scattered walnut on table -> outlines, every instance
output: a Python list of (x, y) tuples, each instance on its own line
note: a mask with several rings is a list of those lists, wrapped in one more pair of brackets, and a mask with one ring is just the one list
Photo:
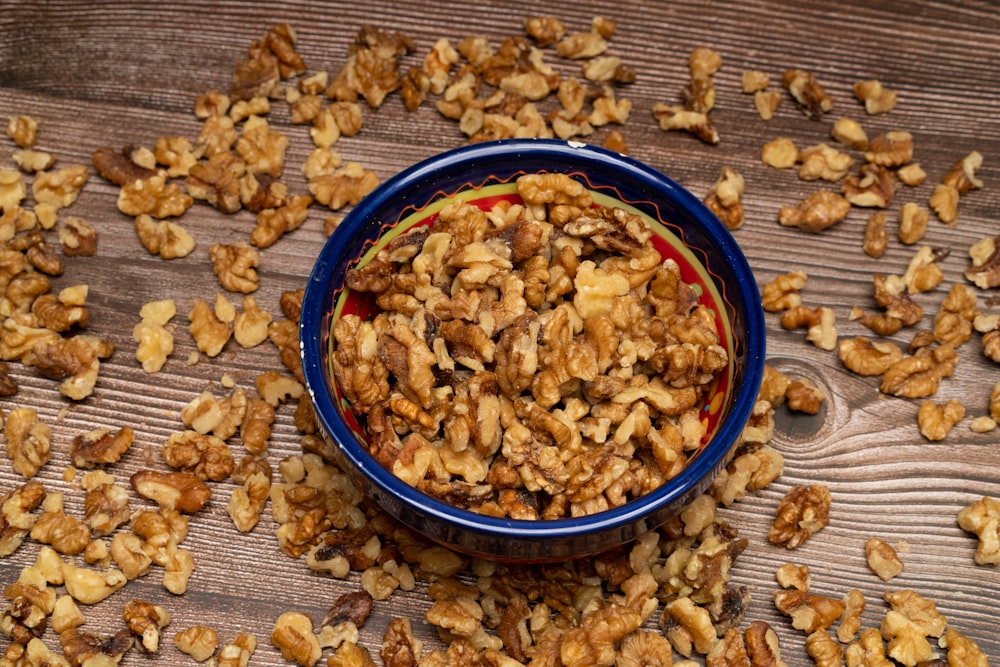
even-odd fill
[(783, 313), (781, 319), (781, 324), (784, 329), (791, 330), (806, 328), (807, 332), (806, 338), (817, 347), (824, 350), (832, 350), (837, 347), (838, 335), (835, 325), (835, 315), (832, 309), (825, 307), (810, 308), (801, 304), (790, 308)]
[(777, 509), (776, 516), (768, 535), (770, 543), (784, 546), (789, 549), (795, 549), (828, 524), (831, 497), (829, 490), (824, 485), (794, 486), (782, 500)]
[(854, 160), (849, 154), (839, 151), (825, 143), (821, 143), (801, 150), (798, 154), (798, 161), (800, 165), (798, 172), (799, 178), (806, 181), (823, 180), (834, 182), (841, 180), (846, 176), (854, 164)]
[(970, 264), (964, 273), (966, 279), (983, 289), (989, 289), (1000, 286), (1000, 236), (995, 237), (985, 237), (974, 243), (969, 249)]
[(126, 603), (123, 609), (123, 618), (129, 630), (140, 640), (140, 644), (147, 653), (156, 653), (159, 648), (162, 629), (168, 625), (171, 619), (169, 612), (161, 606), (143, 600), (135, 599)]
[(792, 620), (792, 627), (808, 634), (830, 627), (834, 623), (839, 620), (845, 609), (845, 604), (840, 600), (830, 597), (792, 589), (785, 589), (774, 592), (774, 603), (776, 608)]
[(870, 142), (867, 135), (860, 123), (848, 117), (842, 117), (835, 122), (831, 129), (831, 136), (838, 142), (855, 150), (866, 151)]
[(209, 250), (214, 270), (221, 286), (229, 291), (247, 294), (255, 291), (259, 285), (259, 277), (256, 269), (259, 265), (259, 256), (256, 250), (246, 244), (227, 245), (223, 244), (213, 244)]
[(6, 133), (19, 147), (27, 149), (35, 145), (37, 137), (38, 122), (30, 116), (24, 115), (9, 118), (6, 128)]
[(923, 209), (917, 204), (913, 202), (908, 202), (901, 207), (899, 212), (898, 233), (898, 237), (901, 242), (907, 245), (911, 245), (920, 241), (926, 233), (929, 216), (929, 212)]
[(813, 119), (818, 119), (833, 109), (834, 103), (832, 99), (813, 73), (799, 69), (790, 69), (785, 71), (782, 77), (782, 84), (792, 97), (799, 105), (801, 110), (809, 117)]
[(32, 185), (32, 191), (37, 204), (50, 204), (58, 209), (65, 208), (74, 203), (88, 180), (88, 171), (85, 165), (73, 165), (56, 170), (38, 173)]
[(51, 427), (39, 420), (37, 412), (30, 408), (17, 407), (10, 410), (5, 419), (4, 430), (6, 445), (6, 452), (16, 472), (30, 480), (50, 458)]
[(987, 495), (963, 508), (958, 512), (958, 523), (964, 530), (976, 534), (979, 539), (975, 554), (975, 563), (982, 565), (1000, 563), (1000, 501)]
[(801, 297), (799, 292), (805, 285), (808, 275), (802, 271), (795, 271), (779, 275), (773, 280), (762, 287), (762, 307), (769, 312), (778, 312), (788, 310), (801, 304)]
[(888, 233), (886, 227), (886, 216), (885, 211), (876, 211), (869, 216), (865, 228), (862, 249), (869, 256), (875, 258), (879, 258), (883, 256), (888, 245)]
[(213, 656), (219, 641), (217, 632), (209, 626), (199, 625), (192, 625), (175, 634), (173, 640), (177, 648), (198, 662), (204, 662)]
[(880, 389), (884, 393), (910, 398), (923, 398), (935, 394), (941, 380), (952, 375), (957, 361), (957, 354), (952, 346), (945, 344), (932, 348), (922, 348), (915, 353), (894, 363), (884, 372)]
[(167, 473), (151, 470), (140, 470), (131, 476), (130, 481), (133, 488), (138, 494), (155, 502), (163, 508), (191, 514), (198, 511), (207, 502), (211, 495), (211, 489), (193, 474), (185, 472), (171, 472)]
[(143, 214), (135, 217), (134, 224), (137, 236), (144, 247), (151, 253), (159, 256), (164, 259), (172, 259), (184, 257), (191, 253), (195, 247), (195, 241), (187, 231), (176, 222), (169, 220), (156, 221), (149, 215)]
[(123, 213), (134, 217), (145, 214), (158, 219), (181, 216), (192, 204), (194, 200), (175, 183), (168, 183), (166, 173), (162, 171), (148, 178), (133, 180), (122, 185), (118, 200), (118, 209)]
[(723, 167), (717, 180), (713, 183), (704, 199), (706, 206), (731, 230), (739, 228), (744, 223), (744, 214), (741, 199), (745, 185), (744, 178), (730, 167)]
[(782, 206), (779, 212), (777, 221), (784, 226), (791, 226), (812, 232), (819, 232), (832, 226), (844, 219), (850, 210), (852, 204), (847, 199), (831, 191), (823, 189), (811, 194), (794, 206)]
[(99, 428), (80, 434), (73, 439), (70, 448), (70, 458), (74, 466), (81, 468), (92, 468), (96, 466), (105, 466), (117, 462), (128, 450), (131, 446), (134, 438), (134, 430), (127, 425), (113, 432), (110, 428)]
[(892, 173), (887, 167), (871, 162), (865, 162), (859, 169), (858, 174), (849, 174), (843, 184), (841, 191), (845, 199), (855, 206), (866, 207), (885, 208), (890, 205), (896, 188), (895, 179)]
[(761, 666), (780, 667), (785, 664), (781, 658), (779, 640), (777, 634), (765, 621), (752, 621), (745, 631), (746, 647), (751, 666)]

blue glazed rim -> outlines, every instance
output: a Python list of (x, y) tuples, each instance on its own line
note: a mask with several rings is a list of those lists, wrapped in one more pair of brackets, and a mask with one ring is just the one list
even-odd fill
[[(583, 143), (541, 139), (516, 139), (479, 143), (452, 149), (418, 163), (391, 177), (352, 209), (326, 242), (314, 266), (305, 289), (300, 320), (300, 351), (306, 386), (323, 434), (331, 443), (345, 472), (355, 475), (378, 504), (397, 519), (434, 540), (470, 554), (510, 560), (542, 562), (573, 558), (612, 548), (670, 520), (699, 495), (705, 492), (726, 462), (733, 446), (738, 443), (757, 397), (765, 360), (765, 323), (753, 272), (731, 233), (694, 195), (654, 168), (627, 156)], [(709, 444), (668, 483), (622, 506), (584, 517), (533, 521), (496, 518), (457, 508), (412, 488), (376, 462), (339, 415), (327, 355), (333, 311), (346, 269), (369, 249), (383, 228), (395, 222), (406, 209), (418, 210), (464, 186), (494, 177), (505, 181), (513, 175), (540, 171), (587, 173), (588, 187), (609, 189), (631, 202), (654, 202), (661, 216), (681, 228), (686, 246), (698, 248), (711, 265), (709, 272), (733, 309), (729, 316), (734, 332), (736, 363), (731, 395), (726, 414)]]

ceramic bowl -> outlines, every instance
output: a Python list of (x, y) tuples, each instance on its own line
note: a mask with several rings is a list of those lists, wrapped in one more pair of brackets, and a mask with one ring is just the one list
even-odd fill
[[(339, 458), (339, 463), (385, 511), (433, 540), (468, 554), (512, 561), (550, 562), (591, 554), (620, 545), (670, 520), (709, 486), (740, 439), (758, 392), (764, 366), (765, 328), (758, 290), (751, 269), (731, 233), (697, 198), (662, 173), (634, 159), (593, 146), (573, 142), (531, 139), (489, 142), (457, 148), (425, 160), (387, 180), (348, 213), (321, 250), (306, 287), (301, 314), (301, 356), (307, 388), (322, 433)], [(372, 299), (345, 288), (345, 271), (365, 263), (394, 237), (425, 222), (455, 196), (487, 208), (499, 198), (517, 197), (513, 182), (520, 174), (562, 171), (585, 185), (599, 204), (624, 206), (647, 217), (654, 230), (654, 243), (663, 256), (679, 262), (684, 280), (701, 292), (701, 303), (714, 310), (721, 343), (729, 352), (729, 365), (700, 409), (708, 434), (703, 445), (677, 476), (658, 488), (620, 506), (584, 517), (547, 520), (517, 520), (496, 518), (461, 509), (416, 490), (377, 463), (365, 445), (365, 425), (350, 410), (337, 385), (330, 363), (333, 322), (351, 311), (367, 318), (377, 309)]]

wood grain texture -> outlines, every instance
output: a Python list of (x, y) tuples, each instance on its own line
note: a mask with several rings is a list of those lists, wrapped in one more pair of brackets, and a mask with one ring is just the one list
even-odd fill
[[(924, 329), (952, 283), (961, 282), (971, 242), (1000, 232), (1000, 75), (1000, 26), (992, 2), (760, 0), (742, 3), (658, 2), (615, 3), (557, 0), (544, 9), (575, 30), (588, 29), (591, 16), (604, 15), (618, 22), (610, 49), (638, 72), (638, 80), (620, 93), (634, 102), (624, 132), (631, 154), (666, 173), (701, 197), (726, 164), (744, 175), (747, 224), (735, 233), (761, 285), (792, 269), (809, 273), (804, 302), (833, 307), (842, 337), (867, 333), (847, 316), (855, 304), (870, 310), (872, 273), (903, 273), (916, 248), (902, 246), (893, 235), (897, 211), (905, 200), (923, 204), (951, 164), (974, 149), (983, 154), (982, 188), (962, 198), (957, 227), (931, 221), (924, 244), (951, 251), (940, 263), (947, 279), (935, 291), (915, 298), (926, 310)], [(773, 608), (774, 569), (787, 560), (810, 565), (814, 591), (838, 597), (857, 587), (868, 598), (864, 627), (878, 626), (884, 610), (883, 591), (911, 588), (934, 600), (953, 626), (974, 640), (996, 664), (1000, 659), (1000, 571), (973, 563), (976, 540), (955, 522), (959, 509), (985, 495), (1000, 497), (1000, 435), (971, 433), (969, 418), (986, 413), (989, 394), (1000, 373), (978, 350), (978, 336), (960, 349), (956, 374), (944, 382), (934, 400), (961, 399), (969, 414), (940, 444), (926, 441), (916, 427), (917, 402), (880, 395), (876, 378), (860, 378), (845, 370), (834, 354), (815, 349), (768, 314), (768, 359), (783, 371), (813, 380), (828, 396), (819, 416), (779, 414), (775, 445), (785, 457), (785, 472), (772, 486), (720, 511), (751, 543), (734, 568), (734, 580), (752, 587), (754, 600), (746, 619), (767, 620), (780, 636), (783, 658), (792, 667), (813, 664), (804, 651), (804, 636)], [(160, 135), (196, 136), (201, 123), (191, 113), (195, 96), (211, 88), (224, 89), (247, 46), (275, 22), (293, 25), (309, 71), (338, 70), (359, 27), (365, 23), (406, 32), (418, 47), (403, 63), (416, 65), (437, 39), (482, 35), (494, 41), (520, 32), (523, 17), (540, 12), (534, 2), (438, 3), (417, 2), (325, 3), (0, 1), (0, 120), (25, 113), (39, 121), (39, 148), (57, 153), (61, 164), (87, 163), (98, 146), (153, 145)], [(65, 491), (66, 510), (82, 515), (82, 493), (62, 478), (72, 437), (97, 426), (136, 426), (136, 445), (114, 471), (121, 481), (137, 470), (180, 425), (179, 410), (205, 387), (217, 389), (224, 372), (247, 388), (259, 372), (280, 366), (271, 346), (242, 350), (232, 342), (218, 358), (186, 362), (196, 348), (186, 331), (186, 313), (195, 298), (213, 299), (217, 287), (207, 255), (211, 243), (244, 241), (255, 221), (249, 212), (228, 216), (198, 205), (182, 218), (199, 247), (183, 261), (152, 258), (138, 243), (131, 222), (116, 209), (117, 188), (93, 174), (71, 213), (90, 220), (100, 232), (98, 256), (72, 259), (56, 287), (85, 282), (90, 288), (90, 332), (114, 340), (118, 351), (102, 368), (95, 395), (80, 403), (66, 402), (52, 382), (14, 364), (21, 392), (0, 407), (32, 406), (53, 429), (53, 459), (38, 475), (49, 489)], [(342, 582), (312, 572), (277, 549), (270, 512), (251, 534), (236, 533), (224, 509), (232, 484), (222, 483), (212, 504), (192, 519), (186, 545), (195, 552), (196, 568), (187, 593), (178, 599), (163, 590), (155, 574), (136, 581), (106, 602), (85, 611), (88, 629), (104, 634), (120, 628), (121, 605), (136, 596), (165, 605), (175, 618), (166, 635), (198, 622), (215, 626), (224, 642), (243, 631), (259, 638), (253, 665), (286, 665), (268, 640), (275, 617), (296, 609), (319, 621), (338, 594), (358, 589), (357, 574)], [(828, 140), (831, 121), (844, 114), (863, 122), (870, 137), (894, 129), (909, 130), (929, 179), (918, 188), (901, 188), (889, 212), (890, 244), (878, 261), (860, 251), (867, 210), (854, 209), (841, 224), (819, 235), (779, 226), (777, 210), (821, 187), (761, 163), (760, 146), (777, 136), (789, 136), (800, 148)], [(464, 142), (459, 129), (428, 105), (408, 114), (395, 95), (378, 111), (365, 110), (364, 130), (335, 146), (345, 160), (357, 160), (384, 179), (415, 161)], [(712, 148), (685, 134), (659, 132), (650, 113), (655, 102), (673, 102), (687, 79), (687, 56), (694, 47), (711, 46), (724, 56), (713, 117), (723, 140)], [(821, 121), (808, 120), (787, 98), (773, 120), (762, 122), (739, 84), (743, 69), (762, 69), (772, 76), (772, 89), (790, 66), (814, 71), (835, 99), (835, 111)], [(322, 242), (324, 212), (315, 206), (306, 224), (262, 253), (259, 304), (277, 314), (280, 292), (302, 286)], [(830, 525), (795, 552), (768, 544), (767, 531), (781, 496), (796, 484), (825, 483), (834, 495)], [(177, 348), (162, 372), (150, 377), (135, 363), (131, 331), (143, 302), (168, 297), (178, 300)], [(394, 616), (409, 615), (430, 647), (437, 641), (421, 619), (430, 602), (420, 586), (378, 604), (361, 640), (376, 653), (387, 621)], [(863, 544), (873, 535), (897, 546), (906, 569), (887, 585), (867, 570)], [(867, 117), (851, 93), (854, 82), (875, 77), (899, 93), (899, 106), (889, 114)], [(301, 450), (288, 405), (280, 410), (268, 455), (273, 464)], [(288, 110), (277, 104), (270, 118), (290, 139), (288, 165), (299, 165), (312, 146), (305, 128), (288, 123)], [(0, 584), (8, 586), (37, 554), (38, 544), (28, 543), (0, 564)], [(167, 642), (152, 660), (161, 665), (189, 665), (191, 661)], [(6, 462), (0, 466), (0, 491), (22, 482)], [(15, 145), (0, 139), (0, 167), (10, 168)], [(998, 313), (997, 294), (980, 291), (979, 308)], [(553, 53), (545, 59), (566, 75), (577, 75), (578, 64), (557, 61)], [(285, 170), (292, 191), (305, 190), (295, 167)], [(122, 664), (144, 665), (149, 660), (133, 650)], [(894, 338), (905, 347), (914, 332), (906, 329)], [(606, 129), (588, 139), (599, 144)]]

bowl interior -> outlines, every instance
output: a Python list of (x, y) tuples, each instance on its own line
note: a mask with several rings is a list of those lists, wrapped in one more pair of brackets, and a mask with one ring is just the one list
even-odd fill
[[(345, 460), (346, 468), (360, 472), (376, 501), (393, 514), (437, 540), (471, 553), (516, 558), (555, 559), (597, 551), (627, 540), (668, 519), (706, 489), (740, 435), (754, 401), (763, 366), (763, 321), (753, 275), (730, 233), (696, 198), (655, 170), (623, 156), (589, 146), (540, 140), (477, 144), (446, 153), (401, 173), (366, 198), (344, 219), (323, 250), (308, 284), (302, 310), (302, 352), (307, 384), (323, 429)], [(587, 517), (542, 521), (498, 519), (456, 508), (413, 489), (376, 463), (365, 448), (365, 426), (351, 411), (334, 379), (330, 363), (331, 329), (336, 319), (352, 312), (366, 319), (377, 312), (373, 297), (348, 290), (343, 283), (346, 269), (363, 266), (398, 235), (432, 222), (447, 203), (457, 197), (487, 210), (501, 200), (520, 202), (514, 181), (524, 173), (565, 172), (588, 187), (596, 204), (623, 207), (645, 218), (654, 232), (653, 243), (662, 256), (677, 261), (684, 281), (694, 287), (702, 303), (713, 312), (720, 343), (729, 354), (729, 365), (709, 391), (699, 411), (707, 432), (703, 445), (680, 474), (661, 487), (623, 506)]]

